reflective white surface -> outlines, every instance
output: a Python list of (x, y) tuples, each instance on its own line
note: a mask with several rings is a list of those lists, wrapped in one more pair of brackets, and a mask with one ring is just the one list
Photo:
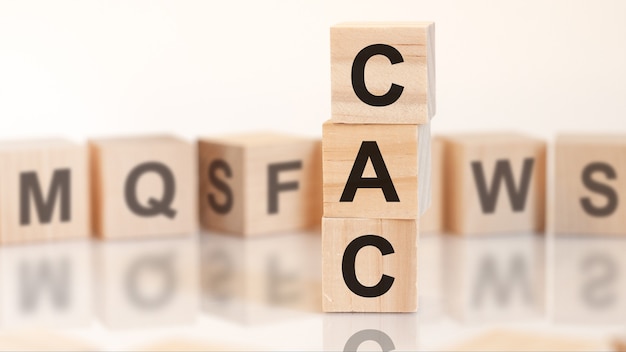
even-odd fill
[[(225, 349), (280, 350), (418, 350), (483, 349), (486, 341), (497, 345), (499, 339), (505, 339), (513, 349), (560, 349), (579, 348), (608, 349), (612, 341), (626, 333), (626, 240), (586, 236), (496, 235), (470, 238), (435, 234), (422, 234), (419, 242), (419, 312), (412, 314), (377, 314), (321, 313), (321, 246), (319, 232), (286, 234), (250, 239), (215, 233), (144, 240), (64, 242), (0, 247), (1, 318), (0, 349), (56, 349), (143, 350)], [(534, 348), (525, 344), (532, 340), (536, 343)]]

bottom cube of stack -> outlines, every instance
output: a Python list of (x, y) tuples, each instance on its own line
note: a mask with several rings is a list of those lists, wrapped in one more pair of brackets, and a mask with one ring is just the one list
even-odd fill
[(322, 218), (323, 287), (323, 311), (328, 312), (415, 312), (417, 308), (417, 251), (418, 229), (417, 220), (346, 218)]

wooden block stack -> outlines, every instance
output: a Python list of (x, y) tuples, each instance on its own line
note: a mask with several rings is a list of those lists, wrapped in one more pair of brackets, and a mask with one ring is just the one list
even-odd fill
[(345, 23), (331, 27), (331, 73), (332, 119), (323, 125), (323, 173), (324, 217), (322, 222), (323, 276), (323, 310), (329, 312), (411, 312), (417, 310), (417, 256), (418, 216), (429, 204), (430, 120), (435, 113), (434, 23)]

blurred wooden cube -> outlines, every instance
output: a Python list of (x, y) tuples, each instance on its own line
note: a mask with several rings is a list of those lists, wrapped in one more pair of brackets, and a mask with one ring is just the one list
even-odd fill
[(443, 181), (444, 173), (443, 167), (444, 143), (443, 139), (439, 137), (433, 137), (431, 143), (431, 165), (430, 171), (431, 189), (431, 203), (429, 207), (420, 218), (420, 233), (439, 233), (443, 232), (443, 214), (445, 206), (444, 203), (444, 191), (445, 185)]
[(560, 333), (552, 334), (547, 334), (543, 331), (513, 330), (498, 328), (496, 329), (491, 329), (473, 336), (460, 343), (445, 347), (443, 351), (454, 351), (465, 352), (474, 351), (478, 352), (505, 351), (522, 351), (527, 352), (538, 351), (606, 351), (610, 350), (608, 342), (598, 338), (581, 337), (580, 335), (572, 332), (567, 334)]
[(197, 201), (196, 154), (193, 144), (173, 136), (145, 136), (135, 137), (100, 139), (90, 141), (91, 159), (93, 226), (97, 237), (109, 239), (182, 234), (189, 234), (197, 231)]
[(417, 219), (420, 213), (428, 207), (430, 200), (430, 125), (366, 125), (338, 124), (328, 121), (323, 126), (323, 140), (324, 216), (342, 218)]
[(303, 229), (319, 226), (321, 215), (321, 143), (315, 139), (272, 133), (252, 133), (248, 134), (199, 139), (200, 215), (202, 224), (204, 228), (250, 236)]
[(324, 312), (415, 312), (417, 308), (417, 241), (418, 229), (416, 220), (379, 219), (333, 218), (323, 217), (322, 224), (322, 303)]
[(557, 137), (555, 147), (555, 169), (554, 196), (555, 214), (554, 229), (555, 233), (572, 234), (599, 234), (626, 235), (626, 207), (620, 207), (622, 203), (620, 197), (626, 189), (626, 159), (624, 155), (626, 151), (626, 135), (563, 135)]
[(475, 234), (517, 232), (521, 233), (530, 231), (543, 232), (545, 224), (545, 189), (546, 141), (516, 134), (504, 133), (492, 133), (490, 134), (472, 134), (449, 136), (445, 138), (444, 168), (446, 193), (445, 226), (447, 231), (458, 234)]
[(85, 238), (90, 237), (88, 159), (86, 147), (59, 138), (49, 140), (30, 140), (0, 143), (0, 188), (0, 243), (13, 243), (43, 241), (73, 238)]
[(434, 23), (430, 22), (359, 22), (339, 24), (331, 27), (331, 99), (332, 121), (336, 123), (379, 124), (425, 124), (435, 115), (435, 82)]

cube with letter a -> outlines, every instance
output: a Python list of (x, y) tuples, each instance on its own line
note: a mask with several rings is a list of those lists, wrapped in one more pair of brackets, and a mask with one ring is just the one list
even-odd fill
[(427, 166), (430, 153), (430, 134), (429, 125), (366, 125), (338, 124), (328, 121), (323, 126), (323, 166), (324, 217), (380, 218), (389, 219), (417, 219), (418, 213), (427, 209), (430, 171)]
[(274, 133), (257, 132), (238, 135), (204, 138), (199, 140), (200, 219), (204, 228), (232, 233), (245, 236), (254, 236), (310, 228), (319, 225), (321, 213), (321, 143), (317, 139)]
[(343, 23), (331, 27), (331, 99), (332, 121), (338, 123), (391, 124), (425, 124), (435, 115), (434, 22), (410, 22), (388, 23), (363, 22), (365, 23)]

